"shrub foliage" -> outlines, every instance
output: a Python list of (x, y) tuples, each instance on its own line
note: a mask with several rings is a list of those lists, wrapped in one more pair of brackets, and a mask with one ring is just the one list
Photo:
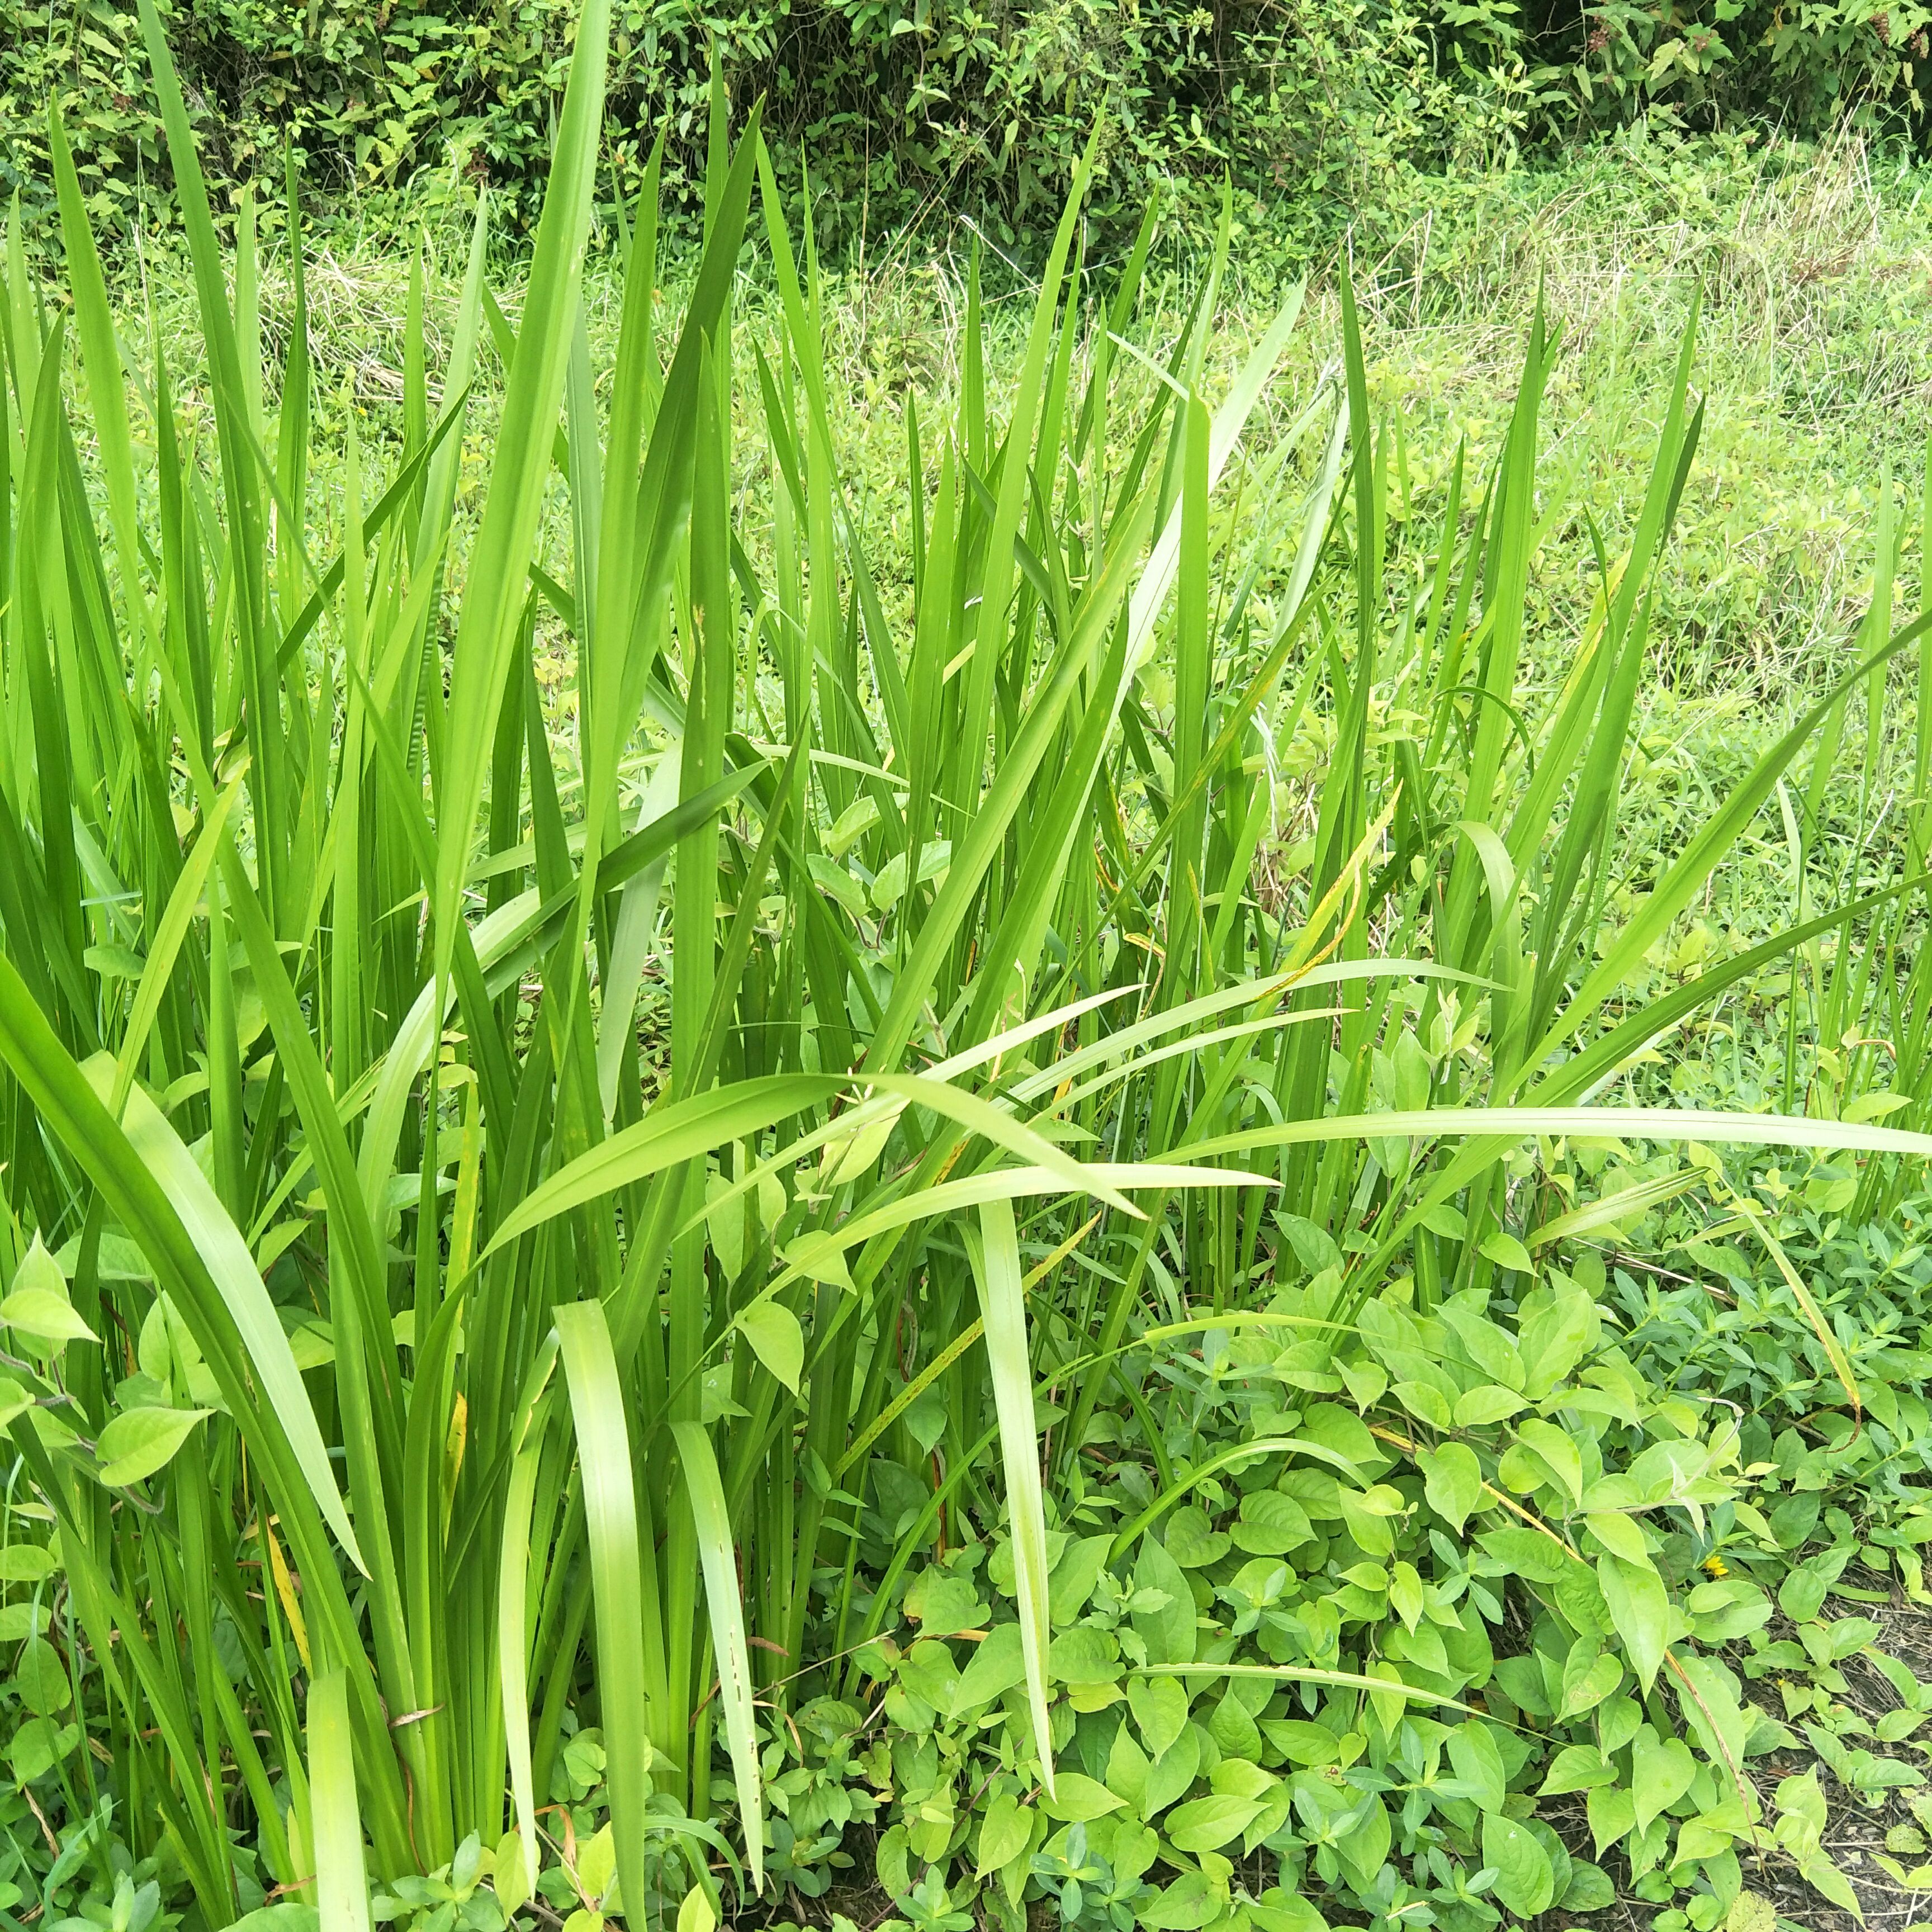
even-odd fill
[[(633, 189), (658, 130), (668, 134), (668, 182), (675, 195), (695, 182), (704, 157), (704, 93), (714, 53), (741, 105), (762, 95), (782, 168), (809, 163), (850, 232), (891, 227), (958, 194), (1006, 227), (1051, 223), (1091, 128), (1102, 129), (1092, 212), (1129, 220), (1156, 187), (1199, 193), (1226, 170), (1270, 205), (1292, 237), (1335, 227), (1361, 188), (1390, 166), (1480, 160), (1641, 110), (1694, 119), (1760, 110), (1797, 128), (1916, 109), (1928, 11), (1921, 0), (1695, 1), (1668, 7), (1598, 0), (1580, 10), (1534, 0), (860, 0), (620, 1), (614, 33), (608, 142), (616, 173)], [(292, 146), (319, 194), (338, 199), (415, 184), (418, 216), (474, 177), (509, 191), (512, 220), (533, 218), (580, 0), (176, 0), (169, 30), (206, 163), (217, 176), (280, 176), (284, 148)], [(132, 0), (20, 0), (0, 40), (0, 185), (46, 197), (45, 104), (60, 102), (97, 220), (124, 220), (136, 206), (167, 219), (166, 154), (148, 104)]]

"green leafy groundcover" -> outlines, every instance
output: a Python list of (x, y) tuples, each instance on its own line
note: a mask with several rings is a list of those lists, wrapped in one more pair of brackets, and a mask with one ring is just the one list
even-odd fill
[[(1034, 1760), (1009, 1544), (968, 1540), (925, 1564), (869, 1618), (891, 1627), (854, 1654), (845, 1684), (766, 1734), (772, 1870), (814, 1922), (881, 1922), (960, 1932), (983, 1918), (1020, 1925), (1028, 1900), (1046, 1900), (1065, 1926), (1312, 1932), (1334, 1918), (1470, 1932), (1510, 1920), (1648, 1900), (1660, 1928), (1757, 1924), (1749, 1881), (1766, 1857), (1854, 1913), (1858, 1898), (1821, 1844), (1828, 1804), (1921, 1788), (1932, 1689), (1881, 1648), (1868, 1603), (1927, 1604), (1918, 1548), (1932, 1538), (1932, 1415), (1922, 1394), (1932, 1253), (1922, 1242), (1795, 1210), (1784, 1229), (1830, 1303), (1864, 1306), (1864, 1333), (1840, 1319), (1876, 1414), (1809, 1406), (1834, 1380), (1817, 1332), (1732, 1250), (1702, 1281), (1663, 1295), (1586, 1246), (1511, 1305), (1465, 1294), (1419, 1318), (1396, 1292), (1346, 1342), (1281, 1344), (1281, 1329), (1330, 1305), (1340, 1257), (1312, 1222), (1284, 1220), (1270, 1322), (1228, 1323), (1136, 1353), (1136, 1401), (1101, 1412), (1088, 1436), (1092, 1486), (1064, 1496), (1048, 1538), (1054, 1790), (1042, 1792)], [(560, 1753), (550, 1791), (590, 1851), (546, 1870), (538, 1888), (558, 1912), (592, 1911), (608, 1879), (599, 1733), (589, 1728)], [(443, 1883), (416, 1881), (377, 1906), (423, 1926), (460, 1899), (460, 1922), (490, 1932), (500, 1921), (473, 1852)], [(1875, 1725), (1845, 1695), (1855, 1658), (1892, 1693)], [(896, 1525), (868, 1510), (865, 1556), (887, 1564)], [(1822, 1763), (1771, 1780), (1761, 1761), (1796, 1753)], [(1906, 1855), (1923, 1842), (1906, 1824), (1888, 1840)]]
[[(1753, 1924), (1738, 1854), (1775, 1848), (1825, 1899), (1857, 1910), (1849, 1882), (1820, 1846), (1831, 1780), (1867, 1802), (1920, 1785), (1932, 1690), (1880, 1649), (1862, 1600), (1927, 1598), (1918, 1550), (1932, 1535), (1932, 1490), (1921, 1488), (1932, 1420), (1920, 1390), (1932, 1255), (1921, 1243), (1803, 1214), (1785, 1230), (1835, 1296), (1879, 1305), (1859, 1346), (1876, 1414), (1802, 1411), (1833, 1376), (1816, 1331), (1736, 1256), (1678, 1297), (1738, 1300), (1705, 1323), (1585, 1246), (1514, 1305), (1460, 1295), (1423, 1317), (1393, 1294), (1346, 1340), (1282, 1342), (1275, 1322), (1215, 1325), (1136, 1353), (1137, 1400), (1100, 1412), (1088, 1436), (1092, 1486), (1064, 1496), (1048, 1538), (1054, 1790), (1041, 1792), (1025, 1696), (1010, 1544), (961, 1542), (874, 1602), (868, 1621), (891, 1628), (854, 1652), (846, 1682), (764, 1732), (772, 1876), (815, 1922), (849, 1916), (954, 1932), (1046, 1898), (1066, 1926), (1314, 1932), (1327, 1915), (1467, 1929), (1692, 1888), (1657, 1924)], [(34, 1849), (30, 1790), (76, 1756), (72, 1680), (36, 1592), (4, 1611), (14, 1663), (10, 1909), (28, 1874), (69, 1929), (165, 1926), (166, 1860), (127, 1868), (107, 1894), (92, 1853), (114, 1845), (110, 1802), (80, 1825), (51, 1869)], [(567, 1734), (549, 1772), (554, 1843), (536, 1900), (586, 1932), (614, 1904), (602, 1736), (593, 1725)], [(429, 1932), (498, 1932), (524, 1898), (516, 1834), (495, 1849), (468, 1840), (450, 1868), (377, 1890), (374, 1916)], [(1331, 1304), (1340, 1258), (1322, 1229), (1288, 1219), (1268, 1316), (1304, 1322)], [(67, 1300), (50, 1263), (30, 1258), (0, 1318), (58, 1334)], [(1868, 1659), (1896, 1694), (1875, 1726), (1843, 1700), (1848, 1660)], [(1783, 1777), (1766, 1803), (1757, 1760), (1794, 1748), (1798, 1730), (1829, 1768)], [(58, 1556), (19, 1544), (4, 1552), (15, 1583), (52, 1580)], [(864, 1555), (885, 1563), (900, 1526), (866, 1510)], [(256, 1909), (261, 1931), (312, 1911), (294, 1903)], [(160, 1334), (142, 1336), (143, 1370), (166, 1368)], [(1185, 1456), (1192, 1478), (1162, 1484), (1162, 1468)]]
[[(1642, 1296), (1589, 1250), (1508, 1308), (1457, 1296), (1426, 1318), (1386, 1296), (1340, 1346), (1231, 1327), (1147, 1362), (1147, 1397), (1200, 1452), (1190, 1497), (1148, 1522), (1159, 1472), (1132, 1408), (1107, 1416), (1090, 1439), (1102, 1473), (1051, 1534), (1056, 1790), (1034, 1800), (1006, 1546), (969, 1544), (924, 1569), (904, 1595), (910, 1630), (860, 1654), (851, 1698), (814, 1703), (769, 1759), (796, 1845), (829, 1843), (878, 1805), (878, 1879), (913, 1924), (939, 1924), (950, 1864), (952, 1900), (1006, 1917), (1043, 1888), (1069, 1924), (1314, 1928), (1328, 1911), (1460, 1929), (1609, 1906), (1618, 1888), (1658, 1904), (1689, 1884), (1688, 1922), (1708, 1929), (1732, 1912), (1746, 1875), (1738, 1855), (1776, 1846), (1826, 1899), (1854, 1906), (1849, 1883), (1820, 1845), (1826, 1803), (1816, 1771), (1782, 1778), (1767, 1804), (1754, 1762), (1807, 1739), (1843, 1784), (1864, 1797), (1924, 1781), (1918, 1763), (1883, 1755), (1925, 1723), (1932, 1693), (1874, 1646), (1879, 1624), (1827, 1604), (1852, 1556), (1897, 1573), (1924, 1601), (1916, 1544), (1932, 1534), (1926, 1492), (1908, 1486), (1856, 1528), (1836, 1502), (1900, 1465), (1922, 1474), (1929, 1418), (1921, 1396), (1874, 1384), (1885, 1418), (1857, 1430), (1842, 1412), (1801, 1436), (1796, 1414), (1750, 1414), (1661, 1381), (1606, 1308)], [(1841, 1701), (1840, 1664), (1856, 1654), (1872, 1659), (1898, 1695), (1875, 1732)], [(1276, 1316), (1319, 1315), (1339, 1278), (1331, 1262), (1274, 1297)], [(1322, 1263), (1325, 1235), (1292, 1226), (1283, 1250)], [(1925, 1261), (1917, 1247), (1892, 1258), (1908, 1280)]]

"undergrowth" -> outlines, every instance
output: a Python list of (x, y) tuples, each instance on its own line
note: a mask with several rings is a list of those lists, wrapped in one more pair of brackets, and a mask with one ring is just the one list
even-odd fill
[[(394, 362), (325, 329), (292, 184), (278, 268), (249, 213), (218, 235), (158, 16), (142, 12), (196, 294), (116, 306), (56, 118), (50, 143), (65, 260), (51, 286), (9, 230), (0, 452), (0, 1036), (8, 1756), (1, 1912), (14, 1925), (363, 1928), (813, 1922), (1310, 1932), (1327, 1919), (1465, 1931), (1634, 1899), (1702, 1931), (1760, 1924), (1769, 1872), (1857, 1905), (1826, 1841), (1829, 1797), (1916, 1789), (1931, 1694), (1862, 1605), (1924, 1603), (1932, 968), (1922, 961), (1932, 704), (1921, 702), (1922, 490), (1888, 463), (1886, 371), (1850, 400), (1828, 368), (1778, 390), (1821, 444), (1864, 426), (1880, 459), (1819, 553), (1754, 553), (1723, 498), (1749, 481), (1748, 442), (1696, 393), (1701, 329), (1736, 365), (1762, 268), (1742, 242), (1636, 362), (1620, 325), (1552, 284), (1521, 304), (1508, 403), (1459, 437), (1388, 376), (1405, 284), (1388, 263), (1238, 328), (1231, 220), (1191, 283), (1149, 274), (1152, 220), (1124, 259), (1088, 260), (1076, 191), (1036, 287), (995, 301), (974, 258), (930, 368), (876, 364), (848, 340), (890, 303), (837, 302), (761, 143), (713, 92), (702, 252), (668, 272), (652, 197), (596, 210), (603, 10), (589, 10), (520, 301), (492, 289), (486, 205), (458, 268), (406, 268)], [(603, 307), (584, 266), (594, 220), (616, 260)]]

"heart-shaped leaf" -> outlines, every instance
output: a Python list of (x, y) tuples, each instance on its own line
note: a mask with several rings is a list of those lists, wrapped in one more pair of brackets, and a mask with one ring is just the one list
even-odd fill
[(774, 1299), (755, 1301), (737, 1317), (736, 1324), (764, 1366), (794, 1395), (797, 1394), (803, 1366), (805, 1345), (802, 1328), (796, 1315)]
[(113, 1418), (102, 1430), (98, 1445), (99, 1480), (107, 1486), (125, 1486), (158, 1472), (174, 1457), (194, 1428), (212, 1412), (203, 1409), (179, 1409), (156, 1406), (127, 1410)]

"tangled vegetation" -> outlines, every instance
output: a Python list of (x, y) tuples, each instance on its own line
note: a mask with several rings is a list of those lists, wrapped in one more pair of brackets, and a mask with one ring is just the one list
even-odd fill
[[(1224, 368), (1228, 223), (1177, 329), (1144, 303), (1152, 214), (1119, 264), (1089, 266), (1077, 170), (1028, 320), (990, 322), (976, 266), (943, 403), (914, 374), (894, 496), (854, 474), (813, 236), (781, 189), (756, 112), (709, 105), (701, 245), (677, 300), (662, 291), (656, 154), (612, 211), (622, 320), (592, 356), (584, 265), (607, 81), (605, 8), (588, 9), (557, 130), (527, 286), (512, 320), (491, 290), (482, 206), (448, 344), (432, 368), (419, 256), (393, 436), (353, 405), (330, 408), (313, 358), (298, 194), (284, 205), (286, 313), (266, 310), (251, 203), (224, 239), (152, 0), (141, 20), (193, 266), (205, 369), (158, 322), (138, 342), (118, 310), (58, 115), (50, 170), (65, 260), (50, 288), (10, 225), (0, 390), (1, 1916), (58, 1927), (502, 1930), (675, 1918), (1316, 1932), (1328, 1920), (1466, 1931), (1643, 1901), (1665, 1932), (1766, 1923), (1765, 1895), (1857, 1908), (1827, 1826), (1834, 1800), (1887, 1820), (1886, 1859), (1909, 1889), (1931, 1690), (1884, 1619), (1927, 1599), (1931, 704), (1901, 532), (1924, 515), (1880, 492), (1870, 592), (1786, 722), (1688, 784), (1681, 812), (1631, 808), (1668, 753), (1644, 728), (1668, 624), (1670, 544), (1699, 460), (1694, 312), (1663, 393), (1648, 398), (1648, 478), (1626, 529), (1586, 520), (1592, 569), (1573, 610), (1532, 589), (1570, 476), (1543, 412), (1560, 350), (1542, 312), (1493, 460), (1412, 445), (1372, 389), (1345, 284), (1342, 355), (1276, 394), (1294, 290)], [(506, 373), (476, 475), (464, 434), (493, 359)], [(1718, 898), (1768, 873), (1778, 916), (1759, 933)]]
[[(1423, 179), (1466, 178), (1594, 130), (1766, 128), (1825, 135), (1846, 122), (1910, 135), (1920, 124), (1930, 12), (1921, 0), (1841, 5), (1814, 0), (1688, 0), (1669, 7), (1602, 0), (1580, 7), (1488, 0), (845, 0), (807, 8), (784, 0), (620, 0), (611, 8), (606, 163), (626, 196), (638, 195), (656, 138), (665, 134), (664, 211), (682, 226), (702, 201), (711, 66), (720, 63), (740, 110), (760, 98), (776, 170), (789, 185), (810, 174), (823, 192), (821, 241), (842, 256), (920, 228), (944, 240), (963, 212), (1006, 242), (1045, 248), (1093, 130), (1100, 138), (1082, 195), (1088, 218), (1128, 243), (1150, 197), (1210, 229), (1226, 177), (1270, 250), (1307, 260)], [(582, 0), (478, 5), (474, 0), (175, 0), (164, 16), (201, 157), (220, 201), (246, 184), (276, 200), (287, 154), (332, 226), (394, 230), (456, 208), (478, 181), (496, 193), (500, 228), (517, 236), (535, 224)], [(46, 105), (58, 103), (95, 228), (119, 252), (133, 231), (169, 228), (176, 218), (168, 152), (152, 117), (136, 0), (13, 0), (0, 40), (0, 200), (15, 190), (52, 221)]]

